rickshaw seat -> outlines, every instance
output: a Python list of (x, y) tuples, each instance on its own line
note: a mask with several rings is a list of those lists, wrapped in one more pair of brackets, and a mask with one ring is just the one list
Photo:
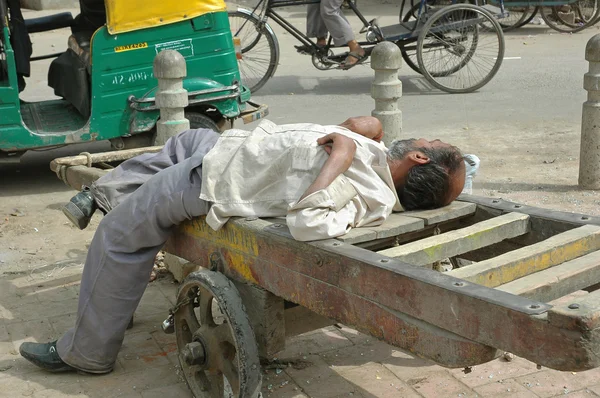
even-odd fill
[(83, 31), (81, 32), (77, 32), (71, 35), (68, 40), (68, 48), (72, 50), (76, 54), (86, 67), (89, 73), (90, 69), (90, 44), (93, 32), (89, 31)]

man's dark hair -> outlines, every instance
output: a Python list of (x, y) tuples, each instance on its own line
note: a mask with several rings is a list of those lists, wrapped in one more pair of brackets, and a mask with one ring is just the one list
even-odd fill
[(417, 148), (431, 160), (427, 163), (413, 166), (409, 171), (405, 183), (397, 189), (398, 196), (402, 205), (405, 210), (425, 210), (442, 207), (447, 204), (448, 195), (450, 184), (450, 175), (457, 171), (463, 161), (462, 157), (456, 148), (438, 148), (434, 149), (426, 148)]

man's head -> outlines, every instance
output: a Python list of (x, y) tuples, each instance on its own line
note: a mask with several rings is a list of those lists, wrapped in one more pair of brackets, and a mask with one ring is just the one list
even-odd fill
[(388, 155), (388, 162), (401, 204), (407, 210), (439, 208), (446, 205), (453, 201), (462, 191), (465, 180), (465, 168), (462, 155), (456, 147), (438, 140), (433, 141), (409, 139), (410, 140), (396, 140), (390, 145)]

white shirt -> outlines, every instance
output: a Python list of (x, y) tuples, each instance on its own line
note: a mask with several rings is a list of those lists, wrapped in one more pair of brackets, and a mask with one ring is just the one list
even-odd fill
[[(299, 124), (277, 125), (265, 119), (252, 131), (234, 129), (225, 131), (203, 160), (203, 178), (200, 198), (213, 203), (205, 220), (216, 231), (232, 216), (285, 217), (293, 238), (302, 241), (324, 239), (342, 235), (354, 227), (381, 225), (393, 210), (402, 211), (393, 183), (386, 157), (388, 152), (384, 145), (359, 135), (339, 126), (324, 126), (313, 124)], [(358, 148), (349, 169), (337, 178), (325, 189), (317, 191), (298, 201), (305, 191), (315, 180), (329, 155), (317, 143), (318, 138), (332, 132), (338, 132), (354, 139)]]

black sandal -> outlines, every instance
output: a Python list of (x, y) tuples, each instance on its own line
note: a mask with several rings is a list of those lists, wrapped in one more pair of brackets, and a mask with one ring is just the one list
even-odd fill
[(367, 60), (368, 56), (366, 53), (362, 55), (356, 52), (349, 52), (347, 57), (352, 57), (358, 60), (356, 61), (358, 62), (348, 65), (347, 67), (345, 63), (342, 64), (341, 69), (344, 70), (348, 70), (355, 66), (356, 66), (363, 63), (363, 62)]

